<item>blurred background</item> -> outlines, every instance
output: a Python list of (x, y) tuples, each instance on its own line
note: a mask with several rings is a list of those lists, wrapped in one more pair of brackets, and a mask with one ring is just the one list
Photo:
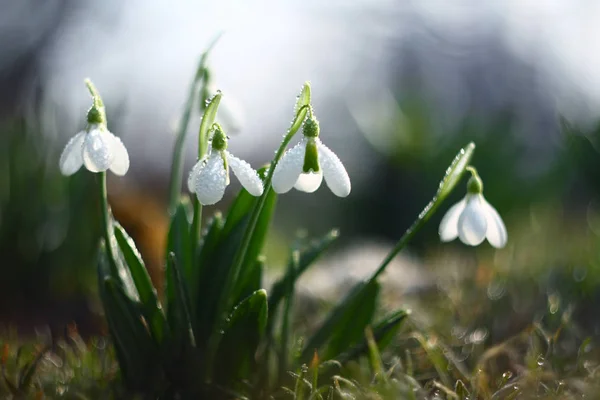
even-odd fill
[[(600, 303), (600, 161), (600, 52), (600, 4), (582, 0), (531, 1), (457, 1), (389, 0), (344, 2), (186, 1), (174, 5), (158, 1), (0, 0), (0, 323), (14, 325), (26, 332), (43, 323), (57, 329), (74, 320), (83, 332), (98, 333), (94, 262), (99, 230), (93, 176), (84, 172), (65, 179), (58, 171), (58, 157), (68, 139), (85, 126), (85, 113), (91, 102), (82, 80), (90, 76), (107, 102), (109, 128), (123, 140), (131, 156), (131, 170), (124, 178), (110, 177), (109, 187), (114, 213), (136, 240), (155, 279), (159, 281), (167, 222), (166, 201), (174, 133), (199, 56), (217, 34), (224, 32), (209, 58), (215, 84), (225, 95), (219, 117), (230, 134), (230, 150), (256, 167), (268, 162), (290, 123), (295, 98), (305, 80), (312, 81), (314, 110), (321, 123), (321, 139), (342, 158), (352, 179), (353, 191), (347, 199), (337, 199), (324, 186), (313, 196), (296, 192), (280, 197), (276, 222), (267, 250), (268, 266), (276, 270), (286, 263), (287, 247), (299, 228), (311, 235), (321, 235), (334, 226), (342, 230), (334, 251), (305, 283), (319, 299), (348, 278), (358, 279), (376, 266), (431, 198), (443, 173), (459, 149), (471, 140), (478, 144), (473, 162), (484, 181), (486, 198), (502, 214), (509, 232), (509, 246), (497, 251), (485, 244), (473, 250), (457, 242), (440, 244), (436, 227), (447, 208), (464, 195), (464, 181), (399, 260), (387, 279), (390, 302), (420, 306), (409, 298), (428, 299), (420, 308), (433, 323), (450, 323), (463, 333), (477, 328), (492, 342), (517, 332), (534, 321), (545, 321), (555, 329), (567, 316), (584, 335), (600, 335), (600, 324), (589, 317)], [(194, 164), (199, 116), (195, 111), (189, 130), (185, 172)], [(317, 294), (311, 280), (332, 282)], [(229, 201), (240, 185), (232, 179)], [(227, 200), (215, 207), (226, 209)]]

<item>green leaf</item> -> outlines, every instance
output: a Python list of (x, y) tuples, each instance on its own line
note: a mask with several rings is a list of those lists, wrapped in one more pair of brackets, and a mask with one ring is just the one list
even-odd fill
[[(363, 337), (365, 327), (371, 323), (376, 306), (380, 286), (376, 280), (366, 282), (362, 282), (356, 285), (348, 294), (342, 302), (329, 313), (325, 321), (309, 340), (302, 352), (300, 358), (300, 362), (307, 362), (316, 349), (324, 360), (334, 358), (360, 341)], [(324, 347), (324, 351), (318, 351)]]
[[(123, 288), (128, 297), (135, 301), (139, 300), (139, 295), (134, 282), (123, 253), (122, 253), (114, 233), (114, 228), (110, 233), (110, 244), (112, 252), (115, 258), (114, 263), (110, 263), (110, 258), (107, 258), (109, 268), (108, 275)], [(118, 223), (114, 220), (110, 220), (112, 225), (116, 225)], [(108, 252), (106, 257), (109, 257)], [(109, 249), (105, 249), (105, 251)]]
[(311, 89), (310, 82), (306, 81), (304, 84), (299, 95), (298, 94), (297, 100), (295, 104), (294, 111), (294, 115), (297, 115), (300, 109), (305, 106), (309, 106), (311, 102)]
[(174, 344), (181, 344), (184, 351), (196, 346), (196, 342), (191, 315), (191, 306), (188, 287), (183, 278), (174, 253), (169, 253), (167, 259), (167, 270), (171, 275), (170, 280), (173, 284), (174, 301), (169, 309), (169, 320), (173, 334)]
[[(255, 286), (257, 276), (263, 272), (260, 269), (263, 264), (258, 262), (262, 252), (276, 207), (277, 197), (276, 193), (270, 188), (264, 204), (261, 211), (242, 263), (234, 290), (233, 294), (235, 297), (234, 302), (248, 295)], [(243, 219), (245, 220), (239, 226), (240, 231), (245, 231), (248, 221), (249, 216)], [(244, 190), (240, 195), (250, 195)]]
[(145, 326), (139, 305), (127, 295), (122, 287), (110, 274), (110, 268), (105, 246), (102, 241), (99, 254), (98, 267), (99, 289), (100, 296), (104, 309), (110, 334), (113, 340), (116, 354), (125, 384), (129, 389), (147, 391), (149, 387), (148, 382), (154, 382), (160, 372), (155, 344)]
[(145, 319), (148, 323), (152, 334), (157, 343), (162, 342), (166, 321), (160, 303), (157, 296), (156, 290), (152, 284), (150, 277), (139, 252), (136, 247), (134, 242), (121, 225), (115, 222), (114, 227), (114, 232), (116, 239), (127, 265), (138, 293)]
[(208, 133), (215, 121), (220, 101), (222, 97), (221, 92), (217, 92), (217, 94), (210, 99), (207, 106), (202, 119), (199, 130), (199, 143), (198, 154), (200, 158), (206, 156), (208, 149)]
[(204, 301), (205, 297), (202, 285), (205, 280), (210, 281), (211, 265), (214, 261), (215, 255), (220, 239), (224, 224), (223, 218), (221, 212), (216, 212), (212, 218), (208, 221), (201, 241), (198, 248), (198, 253), (196, 257), (190, 280), (190, 297), (192, 304), (192, 309), (195, 313), (202, 312), (205, 306)]
[[(373, 328), (373, 333), (374, 339), (380, 351), (383, 351), (389, 344), (402, 324), (410, 313), (404, 310), (398, 310), (379, 321)], [(366, 339), (363, 339), (361, 343), (357, 344), (348, 351), (335, 358), (340, 362), (345, 363), (368, 353), (368, 343)]]
[[(228, 210), (225, 224), (221, 233), (219, 246), (216, 257), (216, 262), (212, 269), (216, 271), (216, 279), (212, 274), (206, 275), (211, 277), (211, 295), (216, 303), (214, 317), (223, 316), (226, 310), (252, 292), (250, 289), (256, 289), (256, 279), (260, 273), (261, 263), (257, 262), (262, 250), (275, 209), (277, 195), (270, 189), (266, 197), (264, 206), (258, 216), (253, 235), (250, 238), (245, 256), (241, 261), (239, 270), (235, 272), (233, 264), (240, 250), (249, 219), (249, 215), (254, 208), (258, 199), (242, 189)], [(262, 179), (265, 174), (265, 168), (258, 171)]]
[(468, 166), (475, 150), (475, 144), (471, 142), (461, 150), (454, 159), (448, 169), (447, 169), (444, 177), (440, 183), (436, 196), (436, 203), (440, 203), (444, 200), (457, 184)]
[(262, 289), (256, 291), (238, 304), (232, 311), (226, 321), (215, 361), (214, 377), (216, 382), (225, 385), (230, 385), (253, 376), (258, 370), (255, 358), (256, 351), (265, 331), (268, 315), (267, 292)]
[[(186, 201), (182, 200), (177, 208), (174, 216), (172, 217), (168, 236), (167, 249), (167, 254), (173, 253), (174, 254), (180, 268), (184, 271), (185, 279), (191, 279), (185, 273), (191, 273), (193, 256), (192, 247), (190, 236), (190, 224), (188, 218), (188, 206)], [(165, 302), (168, 322), (171, 326), (175, 323), (171, 319), (175, 314), (171, 313), (170, 309), (176, 301), (177, 295), (175, 291), (176, 284), (173, 280), (175, 274), (171, 271), (172, 265), (167, 263), (165, 274)]]
[[(270, 291), (269, 302), (269, 308), (273, 315), (283, 297), (293, 294), (288, 290), (293, 290), (296, 282), (300, 277), (320, 256), (339, 236), (339, 231), (335, 229), (329, 232), (320, 239), (311, 241), (309, 244), (298, 250), (299, 254), (298, 267), (293, 270), (288, 267), (284, 276), (274, 283)], [(292, 265), (292, 258), (290, 258), (289, 264)], [(293, 281), (289, 284), (290, 279)], [(270, 321), (274, 320), (271, 317)]]

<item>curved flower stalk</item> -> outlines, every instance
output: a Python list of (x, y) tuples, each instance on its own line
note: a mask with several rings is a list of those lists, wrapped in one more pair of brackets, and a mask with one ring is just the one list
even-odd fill
[(298, 144), (285, 153), (277, 165), (273, 174), (272, 185), (275, 192), (284, 194), (293, 188), (309, 193), (316, 191), (320, 186), (324, 177), (327, 185), (334, 194), (340, 197), (347, 197), (352, 189), (349, 177), (342, 163), (334, 152), (322, 143), (319, 138), (319, 123), (312, 115), (305, 122), (303, 128), (304, 136)]
[(263, 192), (263, 183), (255, 170), (246, 162), (232, 155), (227, 149), (227, 138), (218, 124), (215, 124), (215, 129), (210, 147), (207, 156), (197, 162), (191, 170), (188, 180), (188, 187), (190, 191), (196, 194), (199, 201), (202, 205), (211, 205), (215, 204), (223, 198), (225, 189), (230, 183), (229, 174), (229, 167), (231, 169), (242, 185), (252, 196), (261, 196)]
[(464, 199), (451, 207), (440, 222), (439, 233), (441, 241), (446, 242), (454, 240), (458, 237), (464, 243), (472, 246), (476, 246), (482, 243), (486, 238), (493, 247), (502, 248), (506, 245), (507, 239), (507, 233), (505, 225), (495, 208), (486, 201), (482, 193), (483, 189), (482, 182), (474, 168), (470, 167), (468, 168), (472, 175), (467, 184), (467, 194)]

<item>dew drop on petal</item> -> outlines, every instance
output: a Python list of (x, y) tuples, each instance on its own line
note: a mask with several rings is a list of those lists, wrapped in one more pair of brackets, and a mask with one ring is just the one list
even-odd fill
[(223, 198), (225, 189), (227, 185), (227, 174), (221, 156), (218, 152), (214, 152), (208, 159), (205, 166), (200, 170), (195, 179), (194, 190), (201, 204), (206, 205), (211, 205), (216, 203)]
[(302, 172), (306, 142), (303, 138), (298, 144), (284, 154), (277, 164), (273, 173), (272, 182), (273, 190), (277, 193), (286, 193), (294, 186), (299, 176)]
[(263, 184), (258, 174), (250, 165), (250, 164), (232, 155), (228, 152), (226, 152), (229, 166), (244, 188), (253, 196), (260, 196), (263, 192)]
[(83, 156), (84, 164), (89, 171), (96, 172), (106, 171), (110, 166), (114, 158), (113, 145), (114, 147), (113, 135), (108, 131), (101, 129), (95, 129), (87, 133), (84, 141)]
[(337, 155), (326, 146), (321, 143), (319, 139), (316, 139), (319, 152), (319, 156), (322, 170), (323, 170), (324, 178), (331, 191), (338, 197), (345, 197), (349, 195), (351, 190), (351, 185), (349, 177), (346, 170)]

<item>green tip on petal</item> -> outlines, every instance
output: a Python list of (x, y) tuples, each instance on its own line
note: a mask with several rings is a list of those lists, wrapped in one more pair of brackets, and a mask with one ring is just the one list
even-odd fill
[(316, 142), (313, 138), (307, 142), (305, 150), (305, 154), (303, 168), (303, 172), (306, 173), (312, 172), (315, 173), (320, 171), (320, 168), (318, 154), (318, 150)]

